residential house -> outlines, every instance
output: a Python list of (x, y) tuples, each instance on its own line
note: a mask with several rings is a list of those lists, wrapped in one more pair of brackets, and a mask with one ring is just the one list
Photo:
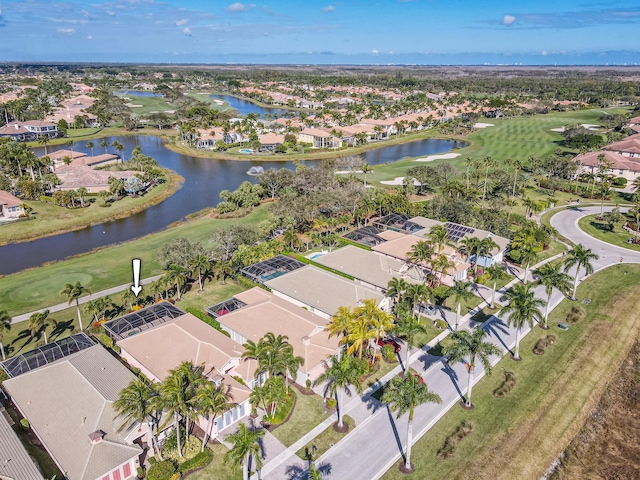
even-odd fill
[(306, 128), (297, 134), (297, 139), (299, 143), (306, 143), (311, 144), (313, 148), (331, 148), (338, 147), (342, 144), (339, 139), (329, 132), (316, 128)]
[(229, 301), (207, 309), (218, 321), (223, 329), (229, 333), (234, 341), (243, 344), (250, 340), (256, 343), (269, 332), (278, 335), (286, 335), (295, 355), (305, 359), (294, 379), (299, 385), (305, 385), (306, 380), (315, 381), (325, 370), (325, 362), (327, 357), (337, 354), (339, 350), (339, 340), (335, 337), (331, 339), (325, 329), (327, 322), (325, 317), (317, 315), (259, 287), (237, 294), (230, 300), (237, 306), (232, 311), (225, 308)]
[(22, 443), (12, 428), (13, 420), (0, 405), (0, 446), (0, 478), (11, 480), (44, 480), (44, 479), (33, 459), (25, 449)]
[(31, 141), (38, 140), (40, 137), (45, 136), (52, 138), (59, 136), (59, 132), (56, 124), (50, 123), (45, 121), (33, 120), (23, 122), (16, 122), (10, 123), (0, 128), (0, 138), (9, 138), (16, 141)]
[(12, 220), (18, 218), (25, 213), (23, 207), (23, 201), (6, 191), (0, 190), (0, 221)]
[[(183, 312), (172, 306), (172, 310), (178, 310), (178, 315), (163, 322), (145, 324), (140, 333), (135, 330), (125, 331), (119, 330), (116, 343), (121, 349), (120, 355), (132, 366), (138, 368), (148, 378), (154, 382), (162, 382), (168, 377), (170, 372), (184, 362), (191, 362), (198, 367), (202, 367), (204, 375), (211, 381), (228, 389), (231, 401), (237, 405), (215, 421), (211, 435), (215, 438), (219, 431), (232, 425), (250, 414), (249, 395), (255, 382), (254, 377), (258, 362), (241, 359), (244, 348), (222, 333), (191, 314)], [(146, 316), (162, 315), (168, 304), (158, 304), (127, 315), (108, 323), (109, 332), (114, 332), (115, 325), (130, 321), (134, 322)], [(207, 428), (207, 419), (199, 418), (199, 425), (203, 430)], [(168, 315), (175, 316), (175, 312)]]
[(265, 286), (269, 288), (275, 295), (281, 297), (298, 306), (327, 319), (336, 313), (341, 306), (354, 308), (362, 304), (363, 300), (372, 299), (383, 309), (387, 309), (388, 305), (383, 294), (346, 278), (334, 274), (322, 269), (308, 265), (264, 282)]
[(634, 158), (640, 158), (640, 134), (634, 134), (620, 141), (609, 144), (604, 147), (603, 146), (603, 150), (615, 152), (623, 156)]
[(269, 132), (259, 136), (260, 147), (260, 151), (266, 151), (275, 152), (276, 147), (283, 144), (285, 142), (284, 135), (280, 135), (273, 133)]
[(585, 154), (579, 154), (573, 160), (578, 166), (577, 174), (589, 173), (598, 174), (601, 165), (600, 156), (603, 155), (605, 160), (610, 164), (611, 168), (608, 169), (607, 173), (626, 178), (628, 182), (633, 182), (636, 178), (640, 177), (640, 157), (630, 157), (616, 152), (604, 150), (604, 151), (589, 152)]
[(422, 281), (421, 274), (416, 267), (398, 259), (383, 255), (351, 245), (347, 245), (330, 253), (318, 257), (313, 260), (320, 264), (353, 277), (355, 282), (386, 294), (388, 283), (394, 278), (401, 278), (410, 283), (418, 283)]
[(141, 454), (151, 444), (148, 425), (135, 422), (122, 426), (123, 422), (114, 409), (114, 403), (119, 397), (120, 393), (136, 377), (101, 345), (96, 344), (84, 334), (77, 334), (49, 344), (5, 361), (1, 365), (10, 378), (3, 382), (3, 387), (10, 395), (14, 405), (28, 421), (31, 429), (68, 480), (124, 480), (136, 478)]
[(91, 167), (84, 165), (65, 165), (57, 168), (56, 173), (62, 183), (55, 188), (58, 190), (76, 190), (82, 187), (86, 188), (88, 193), (96, 193), (102, 191), (109, 191), (110, 187), (109, 178), (117, 178), (123, 180), (133, 177), (142, 173), (135, 171), (119, 171), (115, 172), (100, 170), (95, 170)]

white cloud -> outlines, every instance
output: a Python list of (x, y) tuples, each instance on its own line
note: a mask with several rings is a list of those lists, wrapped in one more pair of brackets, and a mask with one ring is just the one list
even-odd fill
[(108, 10), (107, 12), (106, 10), (106, 14), (110, 16), (114, 16), (117, 14), (113, 11)]
[(375, 56), (377, 56), (379, 52), (378, 51), (377, 49), (373, 49), (372, 51), (372, 55)]
[(192, 33), (190, 28), (189, 27), (185, 27), (181, 32), (187, 36), (192, 36)]
[(327, 13), (333, 12), (337, 9), (332, 5), (329, 5), (321, 9), (322, 12)]
[(182, 26), (188, 24), (189, 20), (187, 19), (182, 19), (175, 22), (176, 27), (177, 26)]
[(62, 34), (71, 35), (75, 33), (76, 32), (74, 28), (57, 28), (57, 32)]
[(92, 38), (92, 35), (88, 35), (86, 38), (89, 40), (92, 40), (93, 36)]
[(543, 56), (547, 56), (548, 54), (549, 53), (545, 50), (542, 50), (541, 55)]
[(227, 11), (230, 12), (234, 13), (243, 12), (253, 9), (257, 5), (253, 4), (250, 4), (246, 5), (242, 3), (238, 2), (235, 2), (227, 7)]
[(511, 15), (504, 15), (503, 20), (503, 24), (508, 26), (512, 24), (516, 21), (516, 17)]

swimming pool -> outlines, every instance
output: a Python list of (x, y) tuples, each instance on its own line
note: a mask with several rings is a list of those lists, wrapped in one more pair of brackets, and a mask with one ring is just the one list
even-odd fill
[(308, 259), (313, 260), (314, 260), (328, 253), (329, 252), (317, 252), (307, 257)]
[(250, 149), (249, 149), (244, 148), (239, 150), (239, 153), (245, 154), (249, 154), (254, 153), (254, 150)]

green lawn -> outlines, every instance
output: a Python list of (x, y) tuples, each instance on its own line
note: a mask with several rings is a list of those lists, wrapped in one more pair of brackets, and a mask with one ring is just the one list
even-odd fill
[(163, 97), (143, 96), (131, 94), (122, 95), (118, 94), (119, 97), (124, 99), (130, 107), (133, 114), (138, 115), (143, 115), (154, 112), (172, 112), (176, 110), (176, 106), (166, 101), (167, 100)]
[(128, 196), (110, 204), (110, 208), (101, 207), (102, 201), (95, 196), (85, 197), (85, 204), (91, 199), (96, 201), (86, 208), (70, 209), (60, 206), (38, 201), (27, 200), (24, 203), (31, 207), (35, 220), (21, 222), (0, 226), (0, 245), (31, 240), (41, 237), (84, 228), (88, 226), (126, 217), (161, 202), (180, 188), (184, 179), (175, 173), (168, 171), (168, 181), (150, 189), (144, 196), (133, 198)]
[(290, 446), (327, 418), (329, 413), (325, 407), (322, 397), (318, 395), (305, 395), (295, 390), (297, 398), (296, 404), (292, 414), (288, 421), (272, 431), (272, 434), (286, 446)]
[(157, 261), (156, 253), (164, 244), (183, 236), (193, 241), (201, 241), (207, 246), (211, 232), (215, 229), (234, 224), (255, 224), (266, 218), (267, 212), (266, 206), (261, 206), (245, 217), (236, 219), (213, 219), (208, 216), (187, 222), (161, 232), (122, 244), (101, 249), (87, 254), (0, 278), (0, 305), (12, 315), (29, 312), (60, 303), (64, 299), (58, 294), (65, 283), (79, 281), (86, 287), (95, 292), (111, 287), (131, 282), (131, 258), (140, 258), (142, 262), (141, 276), (144, 278), (164, 273)]
[(534, 155), (540, 158), (549, 157), (558, 147), (565, 149), (560, 145), (563, 138), (560, 133), (550, 130), (565, 125), (570, 125), (586, 123), (597, 124), (598, 117), (605, 111), (612, 113), (629, 112), (624, 108), (615, 108), (611, 109), (596, 109), (561, 112), (553, 112), (541, 115), (496, 119), (489, 119), (485, 122), (495, 126), (482, 129), (478, 129), (466, 137), (459, 137), (458, 140), (471, 143), (467, 147), (455, 150), (451, 153), (460, 153), (458, 158), (446, 160), (438, 160), (428, 163), (417, 163), (412, 159), (401, 160), (392, 164), (376, 166), (373, 173), (367, 177), (375, 184), (382, 180), (390, 180), (396, 177), (404, 176), (407, 168), (418, 165), (433, 165), (444, 162), (450, 163), (461, 171), (465, 171), (464, 161), (468, 157), (476, 159), (482, 159), (489, 156), (501, 163), (508, 158), (521, 160), (526, 162), (529, 155)]
[[(495, 367), (493, 375), (480, 381), (473, 391), (475, 410), (469, 411), (455, 407), (415, 444), (412, 457), (417, 469), (415, 477), (422, 479), (467, 479), (471, 471), (474, 479), (539, 478), (579, 429), (583, 418), (590, 412), (611, 373), (622, 360), (638, 334), (640, 323), (637, 312), (640, 308), (640, 286), (629, 281), (640, 276), (640, 265), (610, 267), (584, 281), (578, 288), (578, 298), (591, 298), (591, 304), (583, 306), (588, 313), (585, 319), (572, 325), (568, 331), (561, 331), (555, 326), (565, 319), (574, 302), (565, 299), (550, 315), (551, 333), (559, 338), (541, 357), (532, 354), (532, 346), (545, 332), (537, 328), (521, 342), (522, 362), (514, 362), (506, 357)], [(448, 436), (465, 420), (473, 423), (474, 431), (459, 444), (455, 455), (447, 460), (437, 460), (436, 454)], [(503, 399), (494, 398), (492, 393), (503, 380), (502, 368), (515, 372), (517, 384)], [(388, 479), (398, 478), (394, 465), (383, 478)]]
[[(443, 332), (442, 331), (433, 326), (433, 318), (429, 317), (420, 317), (421, 320), (426, 329), (426, 332), (417, 334), (415, 338), (415, 343), (416, 347), (421, 348), (438, 335)], [(404, 359), (405, 352), (402, 353)]]
[(242, 480), (242, 471), (240, 467), (234, 474), (229, 464), (224, 466), (223, 457), (228, 450), (224, 445), (217, 443), (210, 443), (209, 446), (213, 453), (213, 461), (203, 469), (189, 475), (189, 480), (210, 480), (214, 479), (235, 480)]
[[(304, 460), (307, 451), (310, 451), (315, 445), (314, 458), (318, 458), (345, 437), (346, 434), (336, 432), (332, 426), (330, 426), (317, 436), (308, 444), (296, 452), (297, 455)], [(355, 421), (349, 415), (344, 415), (343, 422), (349, 425), (351, 431), (355, 426)]]
[(222, 101), (211, 97), (212, 92), (190, 92), (185, 95), (196, 99), (201, 102), (207, 103), (210, 108), (215, 109), (221, 111), (228, 111), (233, 110), (227, 102), (218, 103)]
[(589, 215), (591, 216), (582, 217), (578, 223), (579, 227), (586, 233), (600, 240), (614, 245), (636, 251), (640, 251), (640, 245), (629, 243), (628, 240), (634, 236), (617, 225), (612, 233), (609, 229), (608, 224), (597, 220), (597, 215)]
[[(471, 310), (477, 307), (483, 300), (483, 299), (478, 296), (474, 295), (467, 300), (461, 301), (460, 318), (461, 318), (465, 315)], [(457, 303), (453, 297), (449, 297), (443, 302), (442, 306), (450, 310), (455, 313), (457, 310)]]
[[(380, 368), (374, 373), (366, 378), (364, 387), (365, 389), (373, 385), (377, 382), (388, 373), (399, 365), (398, 361), (391, 363), (381, 360), (380, 363)], [(404, 359), (404, 352), (400, 352), (403, 356)]]

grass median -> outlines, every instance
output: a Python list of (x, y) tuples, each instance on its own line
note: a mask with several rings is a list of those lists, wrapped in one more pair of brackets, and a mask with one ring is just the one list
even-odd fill
[[(555, 326), (565, 319), (574, 303), (565, 299), (552, 313), (550, 318), (551, 332), (558, 339), (541, 357), (532, 353), (533, 345), (545, 332), (537, 328), (521, 342), (522, 361), (517, 363), (505, 357), (495, 368), (494, 375), (481, 380), (474, 389), (475, 410), (467, 411), (455, 406), (415, 444), (412, 458), (416, 466), (416, 476), (421, 479), (468, 478), (471, 471), (475, 479), (539, 478), (575, 435), (600, 396), (609, 379), (637, 338), (640, 325), (637, 313), (640, 309), (640, 286), (629, 282), (640, 275), (640, 266), (618, 265), (602, 271), (584, 281), (578, 289), (578, 298), (591, 298), (589, 305), (584, 305), (587, 317), (562, 332)], [(438, 460), (435, 455), (462, 421), (470, 421), (474, 427), (472, 433), (458, 444), (453, 458)], [(516, 384), (504, 398), (494, 398), (493, 392), (505, 378), (500, 373), (503, 368), (515, 372)], [(395, 466), (383, 478), (387, 479), (398, 478)]]
[(623, 230), (617, 225), (612, 232), (607, 222), (605, 221), (600, 221), (597, 219), (598, 215), (591, 215), (589, 216), (583, 217), (579, 220), (578, 225), (584, 232), (595, 238), (608, 243), (631, 250), (640, 251), (640, 245), (638, 244), (629, 243), (629, 239), (634, 238), (635, 235)]

